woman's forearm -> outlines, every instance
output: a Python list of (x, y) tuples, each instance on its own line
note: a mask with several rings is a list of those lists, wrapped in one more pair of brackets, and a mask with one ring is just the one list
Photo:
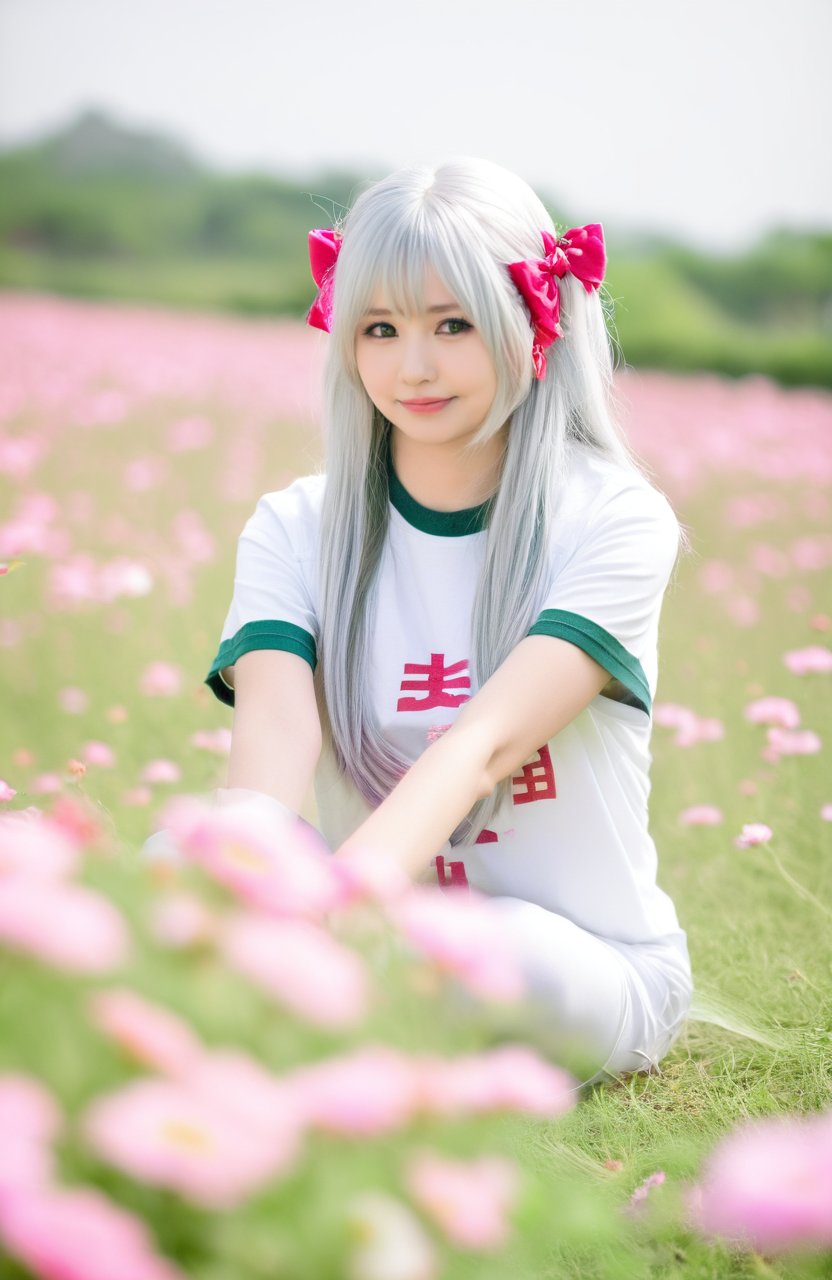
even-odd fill
[(479, 736), (460, 719), (415, 762), (389, 795), (336, 851), (335, 856), (348, 858), (351, 851), (364, 850), (395, 861), (412, 879), (418, 877), (476, 801), (486, 795), (486, 766), (490, 753)]

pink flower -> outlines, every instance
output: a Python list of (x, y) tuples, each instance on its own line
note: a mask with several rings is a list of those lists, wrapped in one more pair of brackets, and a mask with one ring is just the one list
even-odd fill
[(64, 711), (71, 714), (79, 714), (87, 709), (89, 701), (88, 695), (84, 690), (74, 686), (68, 686), (59, 691), (59, 704)]
[(787, 729), (796, 728), (800, 723), (800, 713), (795, 703), (789, 699), (771, 696), (759, 699), (746, 705), (745, 710), (745, 718), (752, 723), (774, 725)]
[(299, 1111), (307, 1124), (328, 1132), (350, 1136), (370, 1136), (399, 1129), (406, 1125), (417, 1110), (420, 1100), (420, 1079), (417, 1064), (405, 1055), (384, 1045), (367, 1045), (354, 1051), (294, 1070), (287, 1079), (294, 1093)]
[(191, 1067), (201, 1054), (202, 1046), (198, 1036), (183, 1019), (127, 989), (111, 989), (92, 993), (88, 1002), (89, 1015), (94, 1025), (137, 1061), (169, 1075), (180, 1075)]
[(719, 808), (711, 805), (698, 805), (686, 809), (679, 814), (679, 821), (684, 825), (702, 825), (711, 826), (721, 824), (724, 820), (722, 812)]
[(673, 741), (674, 745), (688, 747), (703, 741), (712, 741), (721, 740), (724, 736), (724, 727), (721, 721), (715, 718), (702, 718), (689, 708), (676, 704), (668, 704), (656, 703), (653, 709), (653, 720), (659, 726), (677, 729)]
[(172, 949), (184, 949), (212, 941), (218, 933), (219, 919), (216, 913), (212, 911), (197, 897), (182, 893), (172, 893), (163, 897), (152, 909), (150, 919), (150, 930), (157, 941)]
[(200, 416), (191, 416), (179, 420), (171, 424), (168, 430), (168, 445), (171, 451), (175, 453), (203, 448), (213, 439), (214, 431), (213, 426), (209, 420)]
[(233, 1050), (204, 1051), (193, 1063), (182, 1083), (208, 1103), (221, 1109), (243, 1126), (250, 1126), (262, 1132), (270, 1132), (273, 1141), (279, 1141), (282, 1147), (296, 1147), (303, 1130), (304, 1119), (291, 1084), (271, 1073), (260, 1062), (241, 1051)]
[(244, 975), (304, 1020), (317, 1026), (345, 1029), (355, 1026), (366, 1015), (370, 996), (368, 975), (360, 957), (321, 928), (305, 920), (277, 920), (260, 915), (239, 913), (227, 919), (220, 940), (220, 951), (227, 962), (235, 971)]
[(768, 748), (775, 758), (783, 755), (814, 754), (820, 751), (822, 745), (821, 740), (817, 734), (809, 730), (795, 730), (772, 727), (767, 730)]
[(832, 1248), (832, 1112), (809, 1116), (775, 1116), (742, 1124), (722, 1139), (706, 1161), (699, 1184), (692, 1189), (686, 1206), (693, 1226), (708, 1237), (723, 1237), (764, 1253), (804, 1247)]
[(333, 869), (331, 856), (324, 850), (323, 843), (308, 825), (288, 814), (271, 811), (252, 801), (213, 807), (194, 797), (180, 796), (168, 802), (161, 820), (182, 853), (201, 864), (213, 877), (251, 905), (279, 916), (320, 916), (336, 904), (341, 894), (340, 879)]
[(501, 1248), (508, 1240), (510, 1232), (509, 1217), (520, 1191), (520, 1171), (515, 1162), (502, 1157), (486, 1156), (468, 1160), (451, 1159), (423, 1149), (410, 1157), (405, 1174), (405, 1183), (416, 1204), (434, 1220), (452, 1243), (463, 1248), (489, 1251)]
[(821, 820), (832, 822), (832, 803), (828, 804), (824, 804), (821, 808), (820, 813)]
[(108, 744), (98, 741), (92, 741), (85, 744), (82, 750), (82, 757), (86, 763), (106, 767), (113, 767), (115, 763), (115, 754)]
[(230, 729), (222, 727), (212, 731), (202, 730), (194, 732), (189, 739), (191, 745), (220, 756), (227, 756), (230, 752), (232, 734)]
[(39, 811), (32, 815), (17, 810), (0, 814), (0, 887), (8, 876), (23, 877), (29, 879), (56, 881), (66, 878), (76, 870), (80, 861), (77, 844), (63, 827)]
[(531, 1047), (520, 1044), (507, 1044), (479, 1054), (462, 1055), (449, 1060), (426, 1057), (419, 1062), (421, 1105), (430, 1113), (440, 1115), (463, 1115), (505, 1110), (520, 1111), (549, 1116), (561, 1115), (575, 1106), (578, 1083), (566, 1071), (547, 1062)]
[(119, 1280), (186, 1280), (181, 1272), (155, 1252), (149, 1232), (142, 1221), (108, 1199), (97, 1189), (52, 1190), (45, 1187), (39, 1190), (31, 1189), (0, 1201), (0, 1236), (9, 1252), (42, 1280), (113, 1280), (117, 1276)]
[(21, 1073), (0, 1074), (0, 1132), (4, 1139), (11, 1135), (19, 1135), (35, 1141), (44, 1143), (52, 1141), (57, 1135), (62, 1125), (62, 1117), (57, 1101), (45, 1086), (34, 1077)]
[(162, 759), (157, 759), (149, 762), (141, 772), (141, 781), (148, 784), (161, 783), (176, 783), (180, 781), (182, 774), (180, 766), (173, 761)]
[(634, 1190), (626, 1207), (628, 1212), (633, 1213), (638, 1212), (648, 1196), (650, 1191), (653, 1187), (664, 1183), (666, 1176), (664, 1171), (659, 1170), (648, 1176), (642, 1184)]
[(813, 673), (827, 673), (832, 671), (832, 650), (824, 646), (814, 645), (802, 649), (790, 651), (783, 655), (783, 660), (788, 669), (795, 674), (802, 675)]
[(55, 1174), (55, 1163), (51, 1148), (44, 1143), (13, 1132), (4, 1136), (0, 1149), (0, 1216), (3, 1202), (16, 1193), (49, 1186), (53, 1182)]
[(4, 780), (0, 778), (0, 802), (6, 802), (12, 800), (17, 793), (16, 789)]
[(286, 1125), (284, 1142), (275, 1142), (274, 1125), (241, 1125), (239, 1116), (203, 1091), (190, 1088), (186, 1082), (150, 1079), (136, 1081), (115, 1093), (92, 1101), (81, 1122), (85, 1138), (98, 1155), (140, 1181), (170, 1187), (194, 1203), (211, 1208), (233, 1208), (290, 1168), (297, 1156), (297, 1129)]
[(388, 907), (388, 915), (415, 948), (437, 963), (441, 969), (461, 979), (474, 994), (486, 1000), (515, 1001), (525, 995), (525, 983), (520, 962), (502, 930), (499, 916), (483, 895), (476, 893), (438, 893), (433, 887), (415, 888)]
[(45, 963), (74, 972), (97, 973), (110, 971), (125, 961), (129, 947), (129, 937), (124, 919), (112, 903), (96, 892), (85, 887), (30, 878), (12, 877), (5, 881), (0, 880), (0, 943), (35, 956)]
[(772, 829), (766, 825), (761, 823), (744, 824), (740, 835), (733, 841), (737, 847), (744, 848), (753, 847), (768, 842), (773, 836)]
[(179, 693), (182, 681), (181, 668), (160, 660), (149, 664), (145, 669), (140, 680), (140, 691), (146, 696), (173, 696)]

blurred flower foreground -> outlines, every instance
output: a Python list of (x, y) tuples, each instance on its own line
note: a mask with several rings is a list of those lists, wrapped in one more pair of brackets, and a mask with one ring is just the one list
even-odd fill
[(659, 1169), (627, 1196), (608, 1168), (593, 1172), (525, 1158), (531, 1132), (555, 1131), (579, 1101), (580, 1078), (504, 1028), (524, 1029), (522, 976), (499, 945), (486, 898), (410, 884), (360, 858), (338, 863), (317, 844), (312, 829), (240, 804), (218, 808), (205, 797), (182, 794), (169, 801), (163, 816), (169, 840), (165, 857), (123, 860), (84, 794), (63, 793), (48, 811), (34, 806), (0, 815), (0, 933), (4, 970), (4, 1056), (0, 1082), (0, 1274), (59, 1280), (175, 1280), (182, 1277), (350, 1277), (359, 1280), (419, 1280), (465, 1274), (508, 1275), (525, 1263), (542, 1268), (551, 1243), (634, 1242), (655, 1208), (684, 1229), (764, 1252), (832, 1249), (832, 1116), (771, 1121), (730, 1134), (704, 1164), (699, 1182), (673, 1188)]

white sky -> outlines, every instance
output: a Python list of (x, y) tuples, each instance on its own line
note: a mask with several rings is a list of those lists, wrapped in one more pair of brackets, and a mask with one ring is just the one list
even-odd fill
[(743, 247), (771, 225), (832, 227), (832, 0), (478, 0), (0, 0), (0, 140), (5, 146), (62, 125), (83, 106), (107, 108), (125, 125), (167, 129), (220, 169), (262, 168), (304, 178), (325, 166), (355, 168), (376, 176), (412, 161), (433, 163), (453, 154), (481, 155), (512, 168), (556, 201), (575, 222), (602, 221), (610, 233), (652, 229), (720, 250)]

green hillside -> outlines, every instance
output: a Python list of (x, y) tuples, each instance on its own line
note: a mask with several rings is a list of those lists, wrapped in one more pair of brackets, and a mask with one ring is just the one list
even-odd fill
[[(306, 235), (312, 225), (330, 225), (334, 211), (349, 204), (365, 181), (381, 175), (334, 171), (321, 173), (303, 185), (270, 174), (218, 174), (173, 139), (161, 134), (126, 129), (98, 111), (88, 111), (55, 135), (0, 153), (0, 287), (256, 314), (303, 316), (315, 295), (306, 257)], [(711, 257), (666, 239), (632, 242), (605, 222), (609, 261), (606, 284), (615, 304), (614, 329), (627, 363), (672, 369), (706, 368), (737, 375), (758, 370), (782, 382), (832, 385), (832, 230), (809, 234), (776, 229), (749, 252), (732, 257)], [(571, 225), (579, 218), (542, 193), (558, 225)]]

